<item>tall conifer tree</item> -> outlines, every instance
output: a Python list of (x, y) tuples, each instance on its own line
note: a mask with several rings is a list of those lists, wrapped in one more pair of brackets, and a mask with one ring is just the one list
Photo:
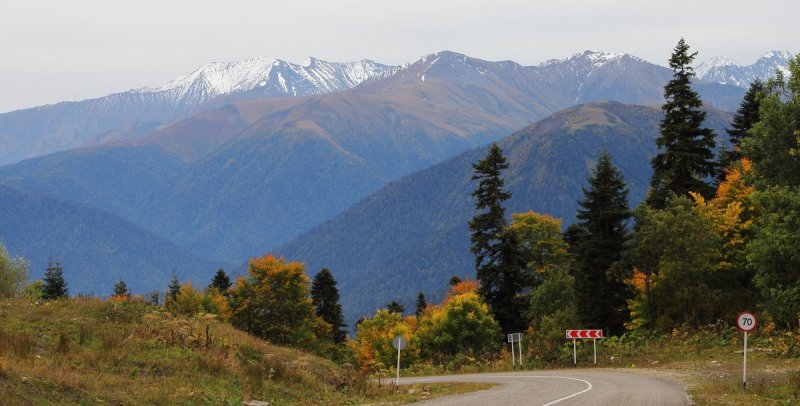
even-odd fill
[(418, 295), (415, 312), (416, 317), (420, 317), (424, 312), (427, 307), (427, 304), (426, 299), (424, 294), (421, 290)]
[(209, 287), (217, 290), (221, 294), (227, 294), (228, 290), (232, 285), (229, 277), (223, 269), (219, 268), (215, 274)]
[(48, 259), (48, 265), (43, 280), (43, 293), (42, 298), (46, 300), (50, 300), (67, 297), (69, 293), (67, 285), (63, 277), (63, 269), (59, 260), (57, 259), (55, 264), (53, 264), (51, 259)]
[(650, 161), (654, 171), (651, 181), (651, 188), (646, 202), (649, 206), (660, 209), (665, 207), (668, 196), (673, 193), (679, 196), (688, 196), (688, 192), (697, 192), (709, 199), (713, 194), (715, 189), (705, 180), (716, 175), (716, 166), (712, 150), (715, 145), (713, 130), (702, 127), (706, 114), (702, 109), (702, 103), (697, 92), (691, 88), (691, 78), (695, 76), (691, 64), (697, 53), (689, 53), (689, 47), (681, 37), (669, 61), (669, 65), (673, 70), (673, 79), (663, 88), (666, 101), (662, 108), (665, 114), (660, 126), (660, 136), (655, 140), (660, 152)]
[[(730, 149), (722, 152), (720, 156), (720, 161), (719, 165), (720, 169), (729, 167), (741, 158), (740, 148), (743, 140), (748, 137), (750, 129), (760, 120), (759, 109), (759, 96), (765, 92), (764, 83), (758, 79), (752, 82), (732, 120), (731, 128), (727, 130), (729, 137), (730, 145)], [(718, 183), (724, 180), (725, 176), (724, 171), (720, 171), (718, 178)]]
[(518, 295), (522, 289), (523, 275), (516, 259), (516, 248), (512, 234), (506, 231), (507, 224), (503, 204), (512, 194), (504, 190), (504, 181), (500, 173), (509, 167), (500, 146), (492, 143), (485, 158), (473, 165), (474, 173), (472, 180), (480, 181), (477, 188), (471, 195), (476, 199), (475, 207), (478, 212), (469, 223), (471, 234), (471, 251), (475, 256), (477, 279), (480, 284), (479, 293), (490, 307), (504, 332), (514, 332), (526, 327), (522, 316), (523, 304)]
[(343, 320), (342, 309), (339, 300), (339, 292), (336, 286), (337, 284), (331, 272), (326, 268), (322, 268), (320, 272), (313, 278), (311, 289), (311, 294), (312, 302), (316, 310), (316, 314), (326, 322), (331, 325), (332, 338), (335, 343), (340, 344), (344, 342), (346, 337), (345, 325)]
[(612, 334), (623, 333), (626, 319), (626, 305), (630, 295), (624, 281), (624, 276), (612, 271), (612, 265), (621, 259), (627, 237), (627, 222), (631, 216), (627, 201), (628, 189), (621, 173), (612, 163), (611, 158), (607, 153), (602, 153), (599, 158), (590, 178), (588, 179), (589, 189), (583, 189), (584, 199), (579, 202), (580, 207), (577, 214), (579, 232), (572, 231), (572, 249), (577, 261), (574, 271), (579, 313), (586, 326), (605, 329)]

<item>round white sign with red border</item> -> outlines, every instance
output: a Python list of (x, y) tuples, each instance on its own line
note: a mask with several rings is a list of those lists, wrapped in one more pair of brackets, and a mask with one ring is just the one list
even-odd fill
[(741, 312), (737, 318), (737, 324), (736, 322), (738, 328), (743, 331), (748, 332), (755, 329), (757, 325), (757, 319), (752, 313), (748, 312)]

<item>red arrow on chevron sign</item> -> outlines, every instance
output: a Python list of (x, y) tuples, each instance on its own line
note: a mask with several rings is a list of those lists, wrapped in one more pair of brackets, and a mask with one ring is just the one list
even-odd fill
[(566, 339), (589, 338), (603, 338), (603, 330), (566, 330)]

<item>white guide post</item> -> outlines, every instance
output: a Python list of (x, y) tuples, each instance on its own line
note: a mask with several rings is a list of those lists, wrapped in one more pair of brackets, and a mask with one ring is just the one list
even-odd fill
[(511, 341), (512, 365), (512, 367), (515, 367), (515, 356), (514, 343), (515, 342)]
[(747, 331), (745, 331), (744, 334), (744, 353), (743, 374), (743, 385), (745, 389), (747, 386), (747, 382), (746, 378), (747, 374)]
[(576, 347), (576, 339), (573, 338), (573, 352), (574, 364), (577, 365)]
[(400, 354), (401, 350), (399, 345), (397, 351), (397, 369), (396, 382), (399, 386), (400, 368)]
[(518, 343), (519, 354), (519, 358), (521, 369), (523, 366), (522, 350), (521, 346), (522, 348), (521, 339)]

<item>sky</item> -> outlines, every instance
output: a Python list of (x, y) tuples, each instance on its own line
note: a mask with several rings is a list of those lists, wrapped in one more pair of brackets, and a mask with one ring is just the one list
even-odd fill
[(535, 65), (552, 58), (562, 59), (587, 49), (629, 53), (664, 66), (678, 39), (683, 36), (694, 51), (699, 51), (698, 62), (721, 54), (746, 65), (754, 62), (764, 51), (781, 48), (796, 54), (800, 49), (800, 0), (479, 0), (226, 0), (1, 0), (0, 13), (0, 112), (70, 100), (83, 100), (135, 88), (160, 85), (212, 61), (236, 61), (264, 55), (300, 64), (310, 56), (336, 62), (369, 59), (388, 64), (405, 64), (434, 51), (451, 50), (489, 61), (512, 60), (525, 65)]

